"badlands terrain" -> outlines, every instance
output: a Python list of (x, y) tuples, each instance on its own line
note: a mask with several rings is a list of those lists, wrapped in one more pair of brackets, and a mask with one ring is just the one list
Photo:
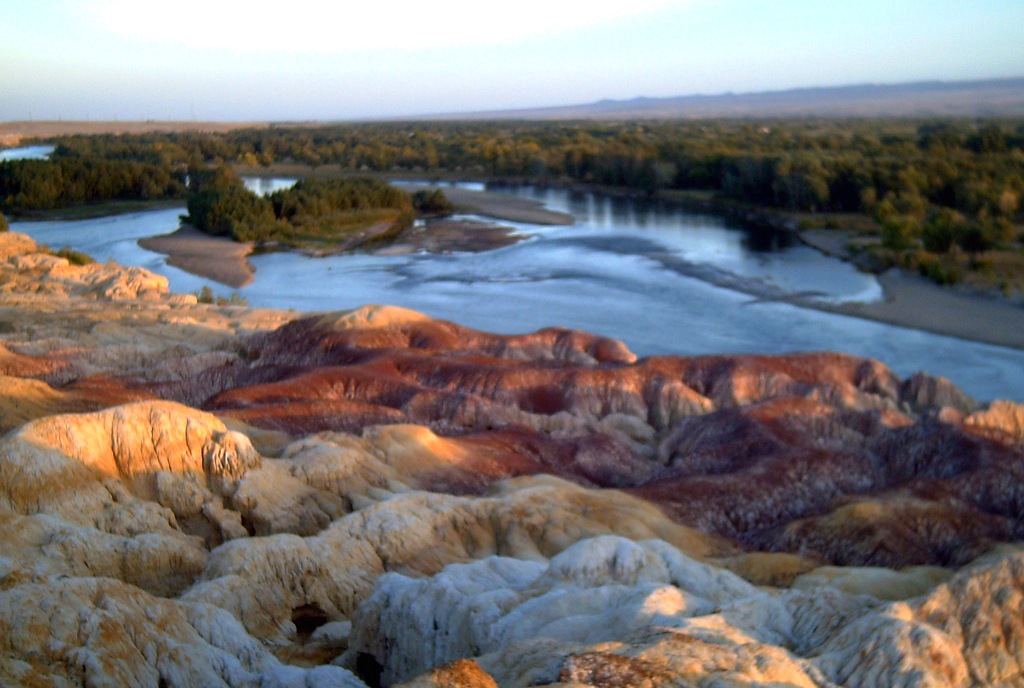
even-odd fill
[(499, 337), (389, 306), (315, 315), (198, 304), (194, 296), (169, 294), (163, 277), (114, 265), (73, 266), (15, 233), (0, 234), (0, 641), (0, 684), (16, 686), (754, 686), (1024, 686), (1024, 405), (1006, 401), (978, 404), (945, 380), (921, 373), (902, 380), (881, 363), (832, 352), (777, 356), (636, 357), (620, 342), (562, 329)]

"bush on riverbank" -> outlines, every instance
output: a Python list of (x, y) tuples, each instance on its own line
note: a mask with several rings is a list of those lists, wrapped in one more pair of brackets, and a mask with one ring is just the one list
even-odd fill
[(428, 215), (444, 215), (451, 214), (456, 209), (441, 189), (415, 191), (412, 197), (412, 203), (417, 212)]

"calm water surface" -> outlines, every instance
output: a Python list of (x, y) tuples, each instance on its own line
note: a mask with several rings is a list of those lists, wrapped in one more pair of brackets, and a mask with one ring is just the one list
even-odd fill
[(55, 147), (48, 145), (41, 145), (37, 146), (27, 146), (0, 150), (0, 162), (11, 160), (34, 159), (44, 159), (52, 153)]
[[(571, 212), (579, 221), (570, 227), (544, 227), (509, 222), (525, 239), (516, 245), (480, 254), (347, 255), (316, 259), (288, 253), (253, 256), (257, 279), (238, 293), (255, 306), (313, 311), (350, 309), (367, 303), (387, 303), (411, 308), (480, 329), (504, 333), (521, 333), (552, 325), (578, 328), (624, 340), (638, 355), (838, 350), (882, 360), (903, 377), (919, 370), (947, 376), (977, 398), (1024, 399), (1024, 351), (985, 345), (792, 306), (769, 298), (798, 293), (836, 302), (879, 299), (882, 291), (873, 277), (790, 241), (786, 235), (731, 227), (720, 218), (690, 214), (678, 209), (557, 190), (540, 190), (527, 187), (503, 191), (542, 200), (549, 208)], [(193, 292), (209, 282), (166, 265), (162, 256), (137, 247), (136, 239), (176, 230), (182, 208), (71, 222), (12, 223), (12, 227), (56, 248), (67, 244), (104, 260), (145, 267), (168, 277), (174, 291)], [(254, 190), (270, 192), (288, 180), (269, 181)], [(230, 294), (230, 289), (215, 287), (215, 293)]]

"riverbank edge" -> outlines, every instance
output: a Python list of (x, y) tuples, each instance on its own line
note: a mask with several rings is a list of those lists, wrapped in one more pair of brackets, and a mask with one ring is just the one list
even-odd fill
[(658, 196), (658, 200), (690, 210), (720, 215), (744, 223), (751, 223), (791, 233), (800, 243), (825, 255), (851, 264), (862, 272), (875, 275), (883, 291), (883, 301), (833, 303), (806, 297), (787, 298), (783, 300), (793, 305), (971, 341), (1017, 349), (1024, 349), (1024, 298), (1009, 299), (995, 293), (941, 286), (917, 274), (895, 267), (881, 272), (867, 268), (847, 247), (854, 233), (849, 231), (825, 229), (800, 229), (798, 220), (778, 211), (724, 201), (716, 197), (699, 198)]
[(248, 259), (254, 248), (253, 242), (238, 242), (230, 238), (213, 236), (199, 230), (187, 224), (183, 224), (172, 233), (139, 239), (136, 243), (144, 249), (165, 255), (167, 264), (194, 275), (210, 279), (223, 285), (238, 289), (252, 283), (256, 271)]

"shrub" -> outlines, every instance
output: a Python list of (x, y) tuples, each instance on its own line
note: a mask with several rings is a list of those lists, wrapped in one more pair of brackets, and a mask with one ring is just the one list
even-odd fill
[(964, 228), (957, 236), (957, 242), (964, 251), (973, 256), (989, 250), (995, 246), (991, 236), (985, 230), (982, 226), (976, 223), (972, 223)]
[(962, 277), (959, 268), (954, 265), (945, 265), (939, 257), (921, 252), (917, 252), (916, 257), (917, 269), (919, 274), (940, 285), (950, 285), (958, 283)]
[(91, 256), (83, 252), (73, 250), (69, 245), (57, 251), (51, 253), (56, 256), (64, 258), (69, 261), (70, 264), (80, 266), (88, 265), (96, 262)]
[(435, 189), (433, 190), (423, 190), (415, 192), (412, 197), (412, 202), (413, 206), (418, 212), (426, 214), (448, 214), (454, 211), (454, 206), (441, 189)]
[(926, 250), (935, 253), (947, 253), (966, 224), (962, 215), (949, 209), (944, 208), (930, 214), (922, 230), (922, 242)]
[(248, 306), (248, 299), (239, 296), (238, 292), (233, 292), (229, 298), (222, 297), (218, 296), (216, 299), (216, 305), (221, 306), (229, 305), (238, 306)]
[(896, 251), (901, 251), (910, 247), (919, 232), (918, 222), (913, 218), (906, 215), (896, 215), (882, 220), (880, 233), (882, 245), (889, 249)]
[(239, 296), (238, 292), (233, 292), (230, 297), (215, 296), (212, 289), (209, 285), (205, 285), (195, 294), (199, 303), (208, 304), (214, 304), (218, 306), (234, 305), (241, 306), (248, 306), (248, 299)]

